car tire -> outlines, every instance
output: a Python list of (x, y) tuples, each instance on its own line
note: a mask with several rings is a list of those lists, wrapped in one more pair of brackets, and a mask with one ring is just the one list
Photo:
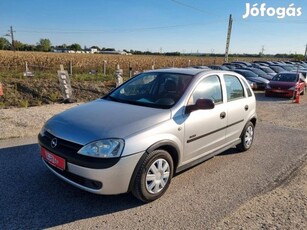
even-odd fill
[(169, 186), (173, 175), (173, 159), (167, 151), (158, 149), (152, 152), (147, 156), (140, 166), (137, 172), (132, 191), (133, 195), (140, 200), (147, 203), (155, 200), (161, 197), (165, 193)]
[(245, 127), (241, 135), (241, 143), (238, 145), (237, 146), (238, 149), (243, 152), (244, 151), (246, 151), (251, 148), (254, 138), (254, 126), (252, 122), (248, 122)]

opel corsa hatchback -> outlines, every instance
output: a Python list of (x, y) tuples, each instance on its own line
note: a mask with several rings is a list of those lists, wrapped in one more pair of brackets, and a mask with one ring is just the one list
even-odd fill
[(53, 117), (44, 125), (38, 137), (43, 161), (50, 170), (60, 178), (73, 185), (89, 192), (100, 194), (117, 194), (131, 192), (139, 199), (145, 202), (150, 202), (162, 196), (168, 188), (174, 174), (201, 162), (232, 147), (236, 146), (243, 151), (247, 150), (251, 147), (254, 137), (254, 128), (256, 124), (256, 106), (255, 97), (247, 81), (240, 75), (233, 72), (196, 69), (165, 69), (141, 73), (115, 89), (103, 98), (72, 108)]

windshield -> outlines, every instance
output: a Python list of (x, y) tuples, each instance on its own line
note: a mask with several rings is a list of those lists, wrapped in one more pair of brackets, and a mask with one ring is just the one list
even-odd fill
[(253, 68), (252, 71), (257, 74), (261, 76), (267, 75), (266, 74), (263, 70), (255, 68)]
[(255, 78), (259, 77), (257, 74), (249, 70), (245, 70), (243, 71), (235, 71), (237, 72), (244, 76), (246, 78)]
[(296, 70), (294, 69), (296, 68), (288, 65), (284, 65), (281, 67), (288, 71)]
[(275, 73), (273, 70), (267, 67), (264, 67), (260, 69), (267, 73)]
[(285, 72), (285, 69), (282, 68), (278, 66), (270, 66), (270, 68), (272, 68), (275, 72), (280, 73), (281, 72)]
[(293, 74), (289, 73), (290, 74), (277, 74), (277, 75), (273, 77), (272, 81), (288, 82), (295, 82), (299, 79), (298, 78), (297, 74)]
[(191, 81), (193, 76), (184, 74), (173, 73), (157, 72), (146, 72), (139, 75), (128, 81), (115, 90), (105, 97), (105, 99), (111, 100), (119, 102), (132, 104), (151, 107), (160, 108), (169, 108), (176, 104), (183, 94), (185, 90)]

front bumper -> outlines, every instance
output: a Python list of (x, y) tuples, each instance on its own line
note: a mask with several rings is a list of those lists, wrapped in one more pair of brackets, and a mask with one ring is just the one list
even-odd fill
[(88, 168), (67, 162), (66, 170), (62, 171), (54, 167), (48, 163), (43, 159), (43, 161), (50, 170), (56, 175), (60, 178), (72, 185), (81, 189), (92, 193), (101, 194), (119, 194), (128, 192), (131, 179), (135, 168), (138, 162), (142, 156), (144, 152), (140, 152), (135, 154), (120, 158), (120, 160), (113, 166), (109, 168), (99, 169)]
[(265, 95), (268, 96), (284, 97), (288, 97), (290, 98), (297, 94), (297, 91), (294, 92), (293, 90), (286, 90), (270, 89), (266, 89), (265, 91)]

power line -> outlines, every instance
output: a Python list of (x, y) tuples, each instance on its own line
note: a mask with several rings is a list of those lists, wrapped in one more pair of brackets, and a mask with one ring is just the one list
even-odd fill
[(205, 11), (196, 7), (192, 6), (182, 2), (175, 0), (169, 0), (175, 3), (183, 6), (194, 10), (200, 12), (208, 14), (213, 15), (211, 12)]
[(166, 26), (148, 27), (138, 28), (122, 29), (102, 30), (62, 30), (42, 29), (19, 29), (18, 32), (21, 33), (48, 33), (52, 34), (56, 33), (61, 34), (81, 34), (86, 33), (84, 34), (91, 33), (105, 33), (103, 34), (110, 33), (125, 33), (142, 32), (158, 30), (173, 29), (186, 27), (197, 26), (209, 25), (225, 22), (225, 20), (215, 20), (210, 22), (202, 23), (193, 23), (189, 24), (173, 25)]

